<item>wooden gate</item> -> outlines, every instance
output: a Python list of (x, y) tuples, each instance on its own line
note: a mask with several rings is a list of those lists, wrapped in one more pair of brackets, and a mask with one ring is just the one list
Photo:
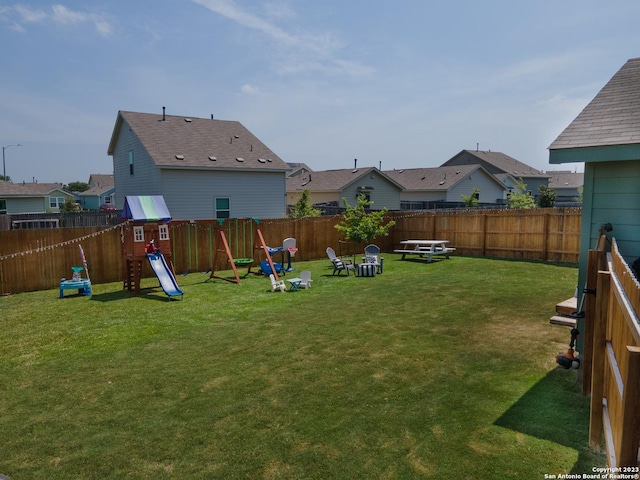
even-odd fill
[[(591, 381), (591, 404), (589, 442), (592, 448), (600, 448), (603, 431), (609, 467), (630, 468), (629, 473), (638, 473), (638, 454), (640, 443), (640, 320), (637, 315), (640, 310), (640, 284), (618, 250), (617, 244), (613, 238), (611, 251), (603, 269), (596, 269), (595, 307), (591, 313), (587, 310), (585, 320), (592, 324)], [(597, 257), (590, 256), (590, 261), (599, 262)]]

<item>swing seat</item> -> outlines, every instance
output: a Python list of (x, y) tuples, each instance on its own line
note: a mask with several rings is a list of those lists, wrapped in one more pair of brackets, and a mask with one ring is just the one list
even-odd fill
[(250, 265), (253, 263), (254, 259), (252, 258), (236, 258), (238, 259), (234, 259), (234, 264), (239, 266), (243, 266)]

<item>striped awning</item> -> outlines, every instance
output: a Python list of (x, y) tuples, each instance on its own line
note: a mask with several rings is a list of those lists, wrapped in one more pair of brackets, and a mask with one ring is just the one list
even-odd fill
[(126, 196), (121, 218), (136, 221), (163, 221), (168, 222), (171, 220), (171, 216), (162, 195), (155, 196)]

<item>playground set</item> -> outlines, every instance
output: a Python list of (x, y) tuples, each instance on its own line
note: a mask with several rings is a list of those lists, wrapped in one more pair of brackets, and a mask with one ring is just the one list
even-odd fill
[(182, 299), (183, 291), (178, 287), (171, 257), (171, 242), (168, 225), (171, 219), (168, 209), (162, 196), (126, 196), (121, 218), (128, 221), (123, 225), (121, 240), (122, 246), (124, 277), (123, 287), (133, 292), (138, 296), (141, 292), (140, 284), (143, 263), (148, 262), (156, 275), (165, 294), (171, 299), (178, 296)]
[[(286, 238), (282, 247), (268, 247), (261, 232), (257, 227), (260, 220), (253, 218), (237, 218), (235, 219), (218, 219), (218, 230), (219, 242), (213, 258), (209, 279), (215, 278), (238, 284), (241, 282), (238, 267), (247, 267), (247, 274), (252, 273), (260, 275), (273, 275), (276, 281), (280, 280), (278, 275), (292, 270), (291, 259), (297, 251), (295, 238)], [(230, 278), (217, 275), (215, 268), (221, 255), (226, 256), (235, 278)], [(263, 251), (266, 259), (259, 262), (260, 268), (257, 272), (250, 271), (255, 263), (256, 252), (260, 255)], [(281, 262), (273, 262), (273, 256), (277, 253), (281, 253), (282, 257)], [(288, 267), (284, 266), (284, 252), (288, 254)], [(226, 234), (224, 226), (226, 220)]]

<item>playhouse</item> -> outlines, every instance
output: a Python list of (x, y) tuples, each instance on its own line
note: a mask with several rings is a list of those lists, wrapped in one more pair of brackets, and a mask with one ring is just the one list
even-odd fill
[[(125, 221), (122, 227), (123, 276), (124, 280), (123, 287), (140, 295), (140, 281), (142, 274), (142, 267), (145, 262), (150, 262), (167, 295), (183, 295), (175, 283), (175, 275), (171, 255), (171, 240), (169, 231), (170, 213), (162, 196), (126, 196), (121, 218)], [(156, 269), (153, 261), (157, 257), (162, 257), (165, 262), (159, 262), (160, 271)], [(168, 289), (164, 286), (162, 276), (169, 276)], [(149, 244), (153, 244), (153, 251), (149, 250)]]

